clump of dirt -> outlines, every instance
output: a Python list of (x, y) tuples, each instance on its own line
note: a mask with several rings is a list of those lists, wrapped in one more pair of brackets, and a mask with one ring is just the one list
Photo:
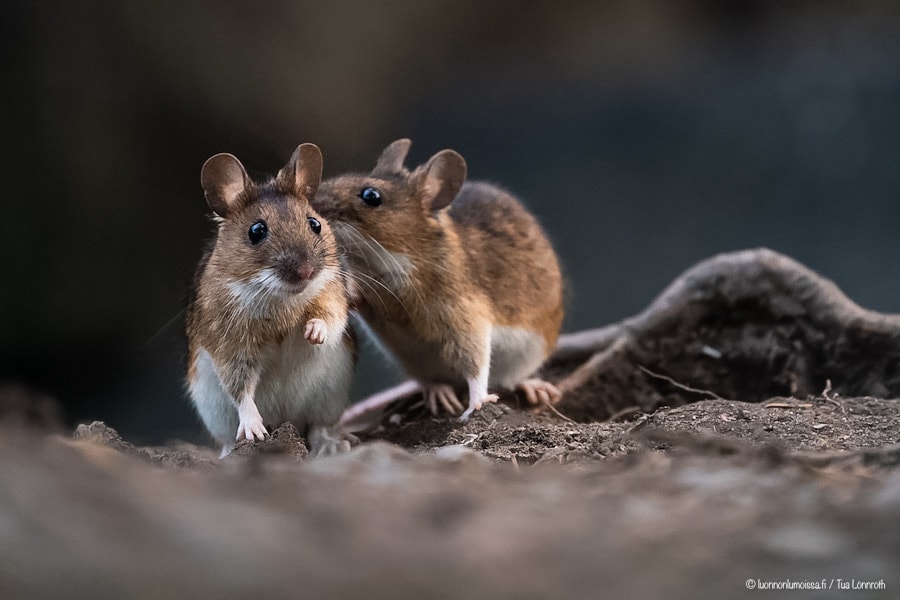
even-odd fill
[(299, 434), (295, 426), (290, 423), (285, 423), (273, 431), (262, 441), (251, 442), (245, 439), (237, 443), (229, 455), (231, 459), (270, 454), (279, 455), (286, 455), (298, 461), (306, 458), (310, 455), (305, 441)]
[(117, 431), (99, 420), (91, 423), (79, 425), (73, 433), (73, 439), (92, 443), (108, 447), (124, 454), (139, 458), (153, 464), (165, 467), (190, 468), (207, 468), (215, 465), (216, 454), (210, 449), (188, 444), (174, 443), (165, 447), (137, 447), (123, 439)]

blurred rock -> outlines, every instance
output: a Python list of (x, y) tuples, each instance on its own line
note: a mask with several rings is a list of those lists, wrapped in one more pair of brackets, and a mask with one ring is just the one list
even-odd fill
[(45, 393), (37, 391), (21, 384), (11, 383), (0, 383), (0, 422), (51, 432), (61, 432), (63, 428), (63, 412), (60, 403), (53, 397)]

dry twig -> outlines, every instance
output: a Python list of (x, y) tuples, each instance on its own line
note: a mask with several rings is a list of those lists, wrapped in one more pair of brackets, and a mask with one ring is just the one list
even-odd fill
[(712, 391), (693, 387), (687, 385), (679, 382), (668, 376), (652, 371), (641, 365), (638, 365), (638, 368), (650, 376), (656, 379), (662, 380), (679, 389), (690, 392), (708, 396), (713, 399), (726, 401), (726, 399)]

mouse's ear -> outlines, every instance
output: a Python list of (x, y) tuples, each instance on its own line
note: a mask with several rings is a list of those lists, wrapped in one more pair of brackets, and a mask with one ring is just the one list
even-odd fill
[(385, 148), (380, 156), (372, 173), (379, 174), (402, 173), (404, 170), (404, 162), (412, 143), (410, 139), (406, 138), (402, 138), (393, 142)]
[(323, 168), (323, 158), (320, 150), (315, 144), (303, 143), (295, 150), (286, 166), (280, 170), (277, 176), (277, 180), (285, 184), (300, 195), (305, 197), (309, 200), (313, 199), (320, 185)]
[(227, 153), (221, 153), (213, 156), (205, 162), (201, 170), (201, 182), (208, 205), (218, 216), (224, 218), (237, 207), (237, 197), (252, 183), (243, 166), (235, 156)]
[(465, 181), (467, 174), (467, 166), (462, 156), (456, 152), (448, 149), (438, 152), (424, 165), (418, 168), (414, 176), (419, 198), (425, 207), (431, 211), (438, 211), (448, 206), (457, 195)]

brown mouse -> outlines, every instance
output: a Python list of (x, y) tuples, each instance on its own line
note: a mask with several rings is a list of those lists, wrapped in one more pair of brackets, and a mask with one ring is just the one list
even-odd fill
[[(488, 387), (523, 390), (530, 403), (556, 402), (561, 392), (547, 382), (530, 378), (557, 343), (563, 316), (563, 282), (557, 255), (537, 220), (513, 195), (489, 183), (466, 182), (467, 168), (464, 158), (453, 150), (443, 150), (412, 171), (403, 166), (411, 141), (403, 138), (387, 146), (370, 174), (350, 174), (323, 181), (312, 205), (331, 222), (352, 278), (354, 301), (362, 318), (415, 381), (396, 387), (399, 394), (421, 387), (433, 411), (439, 403), (452, 412), (463, 409), (454, 390), (468, 388), (469, 400), (461, 420), (497, 396), (488, 392)], [(356, 405), (341, 418), (344, 422), (396, 399), (388, 392)]]
[(329, 432), (348, 404), (355, 357), (355, 342), (348, 324), (348, 308), (344, 274), (338, 258), (336, 241), (330, 226), (309, 204), (321, 180), (322, 156), (316, 145), (302, 144), (275, 178), (263, 183), (253, 183), (239, 160), (230, 154), (217, 154), (206, 161), (201, 171), (201, 184), (217, 225), (215, 240), (196, 271), (193, 297), (187, 313), (187, 332), (189, 352), (188, 385), (193, 404), (207, 429), (222, 446), (223, 457), (240, 439), (263, 439), (270, 427), (290, 420), (306, 437), (312, 453), (329, 453), (347, 445)]

